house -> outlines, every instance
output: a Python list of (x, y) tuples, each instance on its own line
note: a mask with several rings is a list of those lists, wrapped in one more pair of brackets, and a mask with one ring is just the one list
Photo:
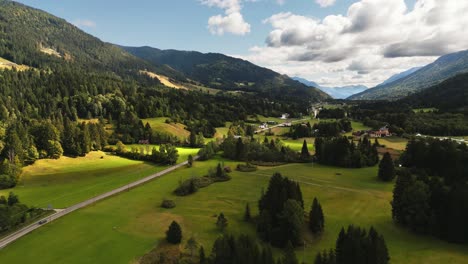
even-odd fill
[(386, 137), (391, 136), (391, 133), (390, 133), (388, 128), (387, 127), (383, 127), (378, 130), (374, 131), (369, 131), (369, 135), (371, 138), (375, 138)]
[(146, 145), (150, 144), (149, 140), (139, 140), (138, 144), (145, 145)]
[(267, 129), (268, 128), (268, 124), (264, 123), (258, 127), (260, 128), (258, 129)]
[(292, 125), (292, 123), (291, 122), (287, 122), (280, 125), (283, 127), (291, 127)]
[(284, 113), (283, 115), (282, 113), (281, 119), (283, 120), (288, 119), (290, 115), (288, 113)]

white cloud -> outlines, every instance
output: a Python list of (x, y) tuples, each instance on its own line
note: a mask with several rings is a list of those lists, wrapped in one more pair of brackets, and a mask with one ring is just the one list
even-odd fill
[(94, 21), (86, 19), (78, 19), (71, 22), (76, 26), (81, 28), (83, 27), (94, 28), (96, 27), (96, 23)]
[(314, 1), (322, 7), (327, 7), (331, 6), (335, 4), (336, 0), (316, 0)]
[(315, 18), (288, 13), (275, 14), (263, 22), (271, 25), (272, 29), (266, 39), (266, 46), (251, 48), (249, 56), (241, 56), (246, 59), (289, 75), (297, 75), (308, 78), (321, 84), (335, 86), (359, 83), (371, 86), (378, 84), (390, 76), (416, 66), (420, 66), (430, 63), (439, 56), (455, 51), (468, 49), (468, 15), (468, 1), (448, 0), (444, 1), (432, 0), (417, 0), (416, 4), (411, 8), (406, 5), (404, 0), (362, 0), (351, 5), (346, 15), (330, 15), (320, 20)]
[(212, 34), (218, 35), (222, 35), (225, 33), (230, 33), (238, 35), (244, 35), (250, 32), (250, 25), (244, 21), (242, 16), (239, 12), (235, 12), (225, 16), (219, 15), (210, 17), (208, 22), (208, 26), (209, 30)]
[[(242, 0), (200, 0), (201, 4), (211, 7), (216, 7), (224, 10), (226, 15), (218, 15), (210, 17), (208, 21), (208, 28), (211, 33), (215, 35), (224, 35), (225, 33), (229, 33), (237, 35), (244, 35), (250, 33), (251, 25), (245, 21), (241, 13), (242, 5)], [(244, 0), (248, 2), (254, 2), (258, 0)]]

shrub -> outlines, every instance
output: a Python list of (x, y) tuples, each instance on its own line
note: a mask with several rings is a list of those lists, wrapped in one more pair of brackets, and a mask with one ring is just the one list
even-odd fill
[(176, 206), (175, 201), (166, 199), (165, 198), (162, 202), (161, 207), (164, 208), (168, 209), (175, 208)]

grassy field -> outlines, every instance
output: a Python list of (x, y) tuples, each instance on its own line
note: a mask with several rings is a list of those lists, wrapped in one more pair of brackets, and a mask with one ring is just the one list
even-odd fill
[[(134, 161), (106, 154), (102, 152), (91, 152), (86, 157), (74, 158), (63, 157), (58, 160), (39, 160), (33, 165), (25, 167), (19, 183), (15, 188), (6, 190), (0, 190), (0, 195), (7, 195), (11, 191), (18, 195), (23, 203), (46, 209), (50, 204), (55, 208), (63, 208), (124, 185), (164, 169), (165, 167), (139, 161)], [(199, 149), (182, 148), (178, 148), (179, 154), (179, 162), (187, 161), (188, 155), (195, 155)]]
[(143, 124), (149, 123), (153, 131), (169, 133), (181, 139), (184, 139), (189, 137), (190, 133), (189, 131), (185, 129), (185, 125), (177, 123), (176, 124), (172, 123), (169, 124), (165, 123), (166, 117), (159, 117), (161, 118), (156, 118), (142, 119)]
[(22, 175), (18, 184), (15, 188), (6, 190), (1, 190), (0, 195), (6, 195), (11, 191), (18, 195), (21, 201), (25, 204), (42, 208), (46, 208), (49, 204), (56, 208), (63, 208), (82, 201), (149, 175), (163, 169), (154, 165), (137, 161), (133, 161), (114, 156), (109, 156), (102, 152), (91, 152), (86, 157), (76, 158), (63, 157), (57, 160), (39, 160), (33, 165), (25, 167)]
[[(195, 156), (199, 151), (201, 149), (195, 148), (177, 147), (178, 153), (179, 154), (178, 163), (182, 162), (187, 160), (189, 155)], [(130, 151), (132, 147), (143, 148), (145, 152), (146, 152), (148, 149), (150, 153), (154, 146), (155, 147), (159, 150), (159, 145), (147, 145), (134, 144), (130, 145), (126, 145), (127, 150), (129, 150)]]
[(381, 145), (385, 145), (387, 148), (391, 148), (397, 150), (405, 150), (408, 142), (408, 139), (397, 137), (387, 137), (383, 138), (379, 138), (378, 140)]
[[(315, 239), (308, 234), (305, 251), (298, 249), (297, 254), (300, 259), (305, 256), (306, 263), (313, 263), (313, 259), (317, 252), (333, 246), (340, 228), (353, 223), (366, 227), (372, 225), (385, 236), (393, 263), (465, 263), (468, 256), (468, 247), (449, 244), (429, 237), (418, 236), (394, 225), (391, 220), (390, 209), (391, 191), (394, 185), (381, 183), (376, 180), (376, 168), (356, 169), (344, 169), (328, 167), (312, 164), (293, 164), (270, 168), (264, 168), (252, 173), (232, 172), (233, 179), (228, 182), (214, 184), (189, 197), (175, 197), (172, 193), (179, 181), (197, 175), (202, 175), (211, 167), (215, 166), (218, 161), (196, 162), (195, 168), (184, 168), (152, 182), (74, 213), (44, 227), (21, 239), (0, 252), (0, 263), (128, 263), (143, 255), (163, 240), (165, 231), (172, 220), (177, 220), (182, 226), (185, 239), (192, 235), (209, 251), (212, 243), (220, 234), (215, 225), (217, 213), (224, 212), (229, 221), (228, 232), (255, 234), (254, 227), (242, 221), (243, 210), (246, 203), (250, 203), (253, 210), (253, 214), (257, 214), (256, 204), (262, 189), (266, 187), (270, 176), (277, 171), (300, 182), (306, 205), (308, 211), (314, 197), (318, 197), (323, 207), (326, 218), (325, 232), (321, 238)], [(175, 199), (177, 207), (170, 210), (159, 208), (163, 198)], [(235, 166), (234, 162), (226, 162), (226, 165)]]

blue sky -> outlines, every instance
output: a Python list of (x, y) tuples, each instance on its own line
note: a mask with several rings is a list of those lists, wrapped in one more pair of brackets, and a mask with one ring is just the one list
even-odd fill
[[(136, 0), (132, 1), (124, 0), (106, 0), (102, 1), (90, 0), (17, 0), (17, 1), (43, 10), (77, 24), (81, 29), (106, 41), (122, 45), (137, 46), (147, 45), (165, 49), (172, 49), (195, 50), (205, 52), (220, 52), (230, 54), (245, 54), (250, 47), (262, 44), (271, 29), (270, 25), (261, 22), (274, 14), (281, 12), (291, 12), (320, 19), (330, 14), (345, 14), (352, 0), (339, 0), (334, 6), (322, 8), (311, 0), (290, 0), (281, 5), (274, 0), (261, 0), (243, 3), (243, 14), (245, 19), (251, 26), (251, 32), (243, 36), (228, 34), (221, 36), (211, 34), (207, 28), (207, 22), (209, 17), (223, 13), (221, 9), (202, 5), (198, 0)], [(93, 22), (95, 25), (80, 25), (79, 21)]]
[(448, 53), (468, 49), (468, 1), (450, 0), (222, 0), (16, 0), (21, 3), (41, 9), (63, 18), (104, 41), (127, 46), (150, 46), (165, 49), (196, 50), (203, 52), (218, 52), (242, 58), (291, 76), (301, 76), (325, 86), (337, 86), (359, 84), (374, 86), (395, 74), (417, 66), (423, 66)]

